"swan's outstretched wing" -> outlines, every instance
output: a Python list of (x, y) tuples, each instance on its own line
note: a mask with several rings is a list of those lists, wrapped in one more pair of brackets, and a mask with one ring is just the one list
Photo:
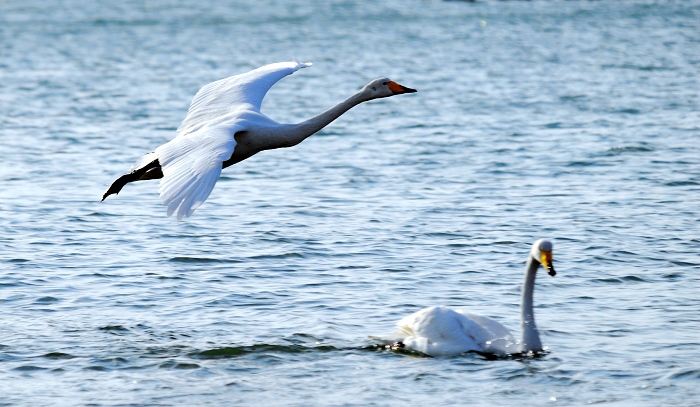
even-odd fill
[(223, 162), (230, 158), (236, 145), (234, 137), (236, 132), (245, 130), (242, 120), (235, 120), (240, 116), (239, 112), (248, 110), (259, 111), (265, 94), (280, 79), (300, 69), (311, 65), (294, 61), (267, 65), (246, 73), (219, 80), (204, 86), (196, 93), (185, 118), (177, 130), (177, 136), (169, 142), (157, 148), (155, 153), (162, 168), (163, 175), (159, 189), (161, 199), (168, 208), (168, 217), (177, 211), (178, 220), (190, 215), (206, 200), (220, 176)]
[(210, 127), (183, 137), (177, 137), (156, 149), (155, 153), (158, 157), (163, 173), (163, 177), (160, 182), (159, 191), (161, 200), (168, 208), (167, 215), (171, 216), (177, 210), (178, 220), (191, 215), (209, 196), (222, 171), (222, 163), (231, 157), (236, 145), (234, 134), (243, 129), (240, 125), (229, 126), (223, 127)]
[(206, 85), (199, 90), (192, 101), (187, 114), (177, 131), (177, 136), (183, 136), (196, 131), (204, 125), (224, 116), (233, 110), (242, 109), (247, 109), (259, 112), (264, 97), (268, 90), (278, 81), (284, 77), (293, 73), (302, 68), (309, 67), (312, 63), (301, 63), (297, 61), (269, 64), (246, 73), (225, 78)]

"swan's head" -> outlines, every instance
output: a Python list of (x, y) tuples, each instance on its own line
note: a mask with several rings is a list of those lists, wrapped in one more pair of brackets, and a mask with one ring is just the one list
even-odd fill
[(365, 86), (362, 90), (362, 92), (368, 100), (392, 96), (400, 94), (418, 92), (414, 89), (408, 88), (393, 81), (388, 78), (380, 78), (375, 80), (374, 80)]
[(552, 255), (553, 245), (551, 241), (546, 239), (540, 239), (533, 244), (531, 251), (531, 257), (545, 268), (550, 276), (555, 276), (556, 272), (554, 268), (553, 263)]

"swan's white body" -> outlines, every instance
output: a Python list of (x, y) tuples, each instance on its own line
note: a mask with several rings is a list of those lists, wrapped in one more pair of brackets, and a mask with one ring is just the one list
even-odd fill
[(285, 124), (277, 123), (260, 112), (261, 104), (266, 93), (278, 80), (312, 64), (294, 61), (270, 64), (246, 73), (219, 80), (203, 87), (196, 93), (185, 118), (179, 127), (175, 138), (143, 157), (131, 168), (130, 172), (113, 183), (103, 196), (103, 200), (109, 195), (118, 193), (124, 185), (132, 181), (162, 178), (159, 188), (160, 197), (170, 216), (176, 212), (178, 219), (191, 215), (209, 196), (223, 168), (241, 161), (263, 150), (293, 146), (324, 127), (357, 104), (370, 100), (415, 91), (384, 78), (377, 79), (349, 98), (330, 109), (306, 121), (296, 124)]
[(280, 79), (310, 65), (297, 62), (289, 62), (268, 65), (249, 72), (227, 78), (208, 84), (199, 90), (192, 101), (186, 117), (178, 128), (176, 137), (169, 142), (158, 147), (154, 152), (162, 167), (163, 176), (159, 188), (160, 199), (168, 208), (167, 213), (170, 217), (179, 207), (178, 218), (189, 217), (209, 196), (220, 176), (223, 162), (231, 157), (237, 144), (234, 135), (239, 132), (255, 129), (277, 129), (282, 126), (260, 113), (262, 101), (268, 90)]
[(518, 352), (518, 344), (506, 327), (490, 318), (457, 310), (442, 306), (433, 306), (419, 311), (404, 318), (397, 323), (399, 331), (385, 339), (388, 343), (401, 342), (407, 348), (432, 356), (441, 356), (454, 355), (472, 351), (501, 355), (513, 354)]
[(472, 351), (503, 356), (519, 353), (538, 352), (543, 350), (534, 318), (533, 305), (533, 293), (536, 272), (541, 263), (551, 275), (555, 274), (551, 258), (552, 243), (545, 239), (536, 241), (528, 257), (521, 302), (521, 327), (523, 331), (522, 340), (518, 342), (503, 325), (488, 317), (467, 313), (441, 306), (426, 308), (404, 318), (397, 323), (398, 331), (384, 338), (385, 343), (401, 343), (407, 348), (432, 356), (441, 356), (454, 355)]

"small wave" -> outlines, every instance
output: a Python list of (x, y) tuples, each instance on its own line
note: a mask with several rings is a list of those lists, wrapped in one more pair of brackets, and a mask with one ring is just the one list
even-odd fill
[(185, 263), (220, 263), (220, 260), (212, 258), (187, 257), (174, 257), (169, 260), (170, 262)]
[(613, 147), (607, 150), (608, 155), (618, 155), (626, 153), (643, 152), (651, 152), (655, 150), (651, 147), (643, 146), (616, 146), (618, 147)]
[(127, 331), (129, 330), (121, 325), (107, 325), (109, 326), (100, 327), (99, 330), (106, 331)]
[(674, 373), (669, 377), (672, 379), (691, 379), (693, 380), (700, 379), (700, 369), (693, 369), (689, 370), (683, 370), (679, 372)]
[(559, 100), (563, 102), (570, 101), (575, 101), (584, 99), (588, 96), (584, 95), (563, 95), (565, 96), (560, 96)]
[(665, 279), (674, 281), (678, 279), (679, 278), (683, 277), (683, 274), (681, 273), (674, 272), (672, 273), (668, 273), (663, 275), (662, 277)]
[(19, 367), (13, 369), (13, 370), (20, 371), (34, 371), (47, 370), (47, 368), (31, 365), (27, 365), (23, 366), (19, 366)]
[(60, 299), (55, 297), (50, 296), (46, 296), (40, 298), (35, 301), (36, 304), (50, 304), (55, 303), (61, 301)]
[(678, 266), (689, 267), (695, 267), (699, 265), (698, 263), (689, 262), (677, 260), (670, 260), (671, 263)]
[(672, 181), (674, 182), (669, 182), (664, 185), (669, 186), (689, 186), (700, 185), (700, 183), (699, 183), (695, 181)]
[(272, 260), (288, 258), (303, 258), (305, 257), (302, 253), (290, 252), (292, 253), (287, 253), (276, 255), (263, 255), (251, 256), (250, 259), (261, 260)]
[(624, 64), (603, 64), (601, 67), (605, 69), (628, 69), (644, 71), (669, 71), (676, 70), (676, 68), (670, 67), (659, 66), (651, 65), (639, 65), (626, 63)]
[[(157, 278), (163, 280), (184, 280), (184, 278), (179, 276), (178, 276), (159, 275), (158, 274)], [(157, 275), (154, 273), (149, 273), (146, 275)]]
[(601, 336), (612, 337), (625, 337), (634, 331), (627, 329), (611, 329), (609, 330), (599, 330), (595, 331), (598, 332)]
[(567, 164), (568, 167), (584, 167), (600, 165), (602, 163), (599, 163), (591, 161), (572, 161)]
[(636, 276), (626, 276), (624, 277), (614, 277), (594, 279), (593, 281), (595, 282), (608, 283), (613, 283), (618, 284), (626, 282), (646, 282), (648, 281), (644, 279)]
[(635, 67), (639, 70), (644, 71), (669, 71), (676, 70), (676, 68), (671, 67), (653, 66), (647, 65), (649, 66), (639, 66)]
[(165, 369), (197, 369), (201, 367), (201, 366), (195, 363), (186, 363), (171, 361), (167, 361), (163, 363), (161, 363), (158, 367), (158, 368)]
[(92, 23), (95, 26), (101, 27), (118, 26), (155, 26), (159, 24), (159, 20), (149, 19), (139, 19), (129, 20), (113, 19), (98, 18), (92, 21)]
[(105, 372), (111, 370), (107, 368), (102, 366), (94, 365), (92, 366), (88, 366), (82, 369), (85, 370), (94, 371)]
[(633, 276), (632, 275), (623, 277), (622, 278), (623, 281), (644, 282), (647, 282), (647, 280), (637, 276)]
[(624, 114), (639, 114), (642, 112), (638, 109), (632, 108), (624, 108), (626, 109), (622, 109), (613, 111), (613, 113)]
[(382, 352), (387, 351), (398, 354), (403, 354), (418, 357), (428, 358), (432, 358), (432, 356), (413, 350), (394, 344), (390, 345), (386, 344), (374, 344), (361, 348), (361, 350), (378, 352)]
[(337, 267), (337, 269), (342, 270), (347, 270), (362, 269), (366, 269), (370, 268), (370, 266), (364, 265), (355, 265), (352, 264), (348, 265), (342, 265)]
[(60, 352), (51, 352), (41, 356), (46, 358), (53, 359), (72, 359), (76, 357), (72, 355)]
[(563, 127), (563, 124), (560, 122), (553, 122), (545, 125), (545, 128), (552, 129), (558, 129)]
[(187, 263), (185, 264), (194, 263), (240, 263), (242, 260), (234, 259), (221, 259), (202, 257), (196, 257), (181, 256), (177, 257), (174, 257), (168, 260), (171, 262), (180, 263)]
[(256, 345), (218, 348), (191, 353), (190, 356), (196, 359), (221, 359), (234, 358), (254, 354), (278, 353), (287, 354), (295, 354), (315, 352), (328, 352), (341, 350), (332, 346), (319, 346), (311, 347), (299, 345), (285, 345), (257, 344)]
[(428, 237), (449, 238), (453, 238), (464, 239), (465, 235), (457, 233), (441, 232), (428, 232), (423, 234)]
[(115, 217), (119, 215), (117, 215), (108, 213), (98, 212), (92, 212), (83, 216), (88, 217)]

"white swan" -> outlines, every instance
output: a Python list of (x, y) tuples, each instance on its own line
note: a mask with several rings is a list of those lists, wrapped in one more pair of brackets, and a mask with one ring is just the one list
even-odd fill
[(535, 323), (533, 305), (533, 295), (536, 273), (541, 264), (552, 277), (556, 274), (552, 262), (552, 242), (542, 238), (534, 243), (528, 257), (521, 296), (521, 320), (522, 338), (519, 344), (504, 326), (488, 317), (457, 311), (441, 306), (426, 308), (404, 318), (397, 323), (399, 331), (381, 340), (388, 344), (394, 344), (432, 356), (442, 356), (459, 354), (472, 351), (503, 356), (520, 353), (524, 354), (541, 352), (543, 349), (538, 331)]
[(385, 78), (376, 79), (341, 103), (310, 119), (297, 124), (282, 124), (272, 120), (260, 112), (261, 102), (268, 91), (278, 80), (312, 64), (294, 61), (270, 64), (246, 73), (219, 80), (202, 87), (195, 96), (185, 118), (177, 130), (176, 138), (156, 148), (155, 152), (148, 153), (132, 166), (129, 172), (116, 180), (103, 195), (102, 200), (112, 194), (117, 194), (128, 183), (135, 181), (161, 178), (159, 190), (161, 200), (168, 208), (167, 213), (170, 217), (176, 210), (178, 219), (188, 216), (207, 199), (219, 177), (222, 169), (246, 159), (263, 150), (294, 146), (326, 126), (354, 106), (370, 100), (416, 91)]

